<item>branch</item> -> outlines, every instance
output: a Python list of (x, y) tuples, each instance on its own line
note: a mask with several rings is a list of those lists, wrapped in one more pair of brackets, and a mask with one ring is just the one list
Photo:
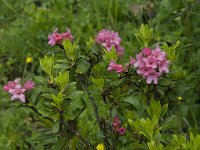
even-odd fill
[(110, 149), (110, 146), (109, 141), (107, 135), (107, 131), (105, 127), (104, 129), (104, 125), (101, 124), (101, 122), (98, 111), (98, 108), (91, 93), (90, 93), (88, 88), (89, 84), (89, 78), (91, 74), (92, 68), (101, 61), (102, 57), (102, 56), (103, 55), (100, 54), (96, 55), (97, 59), (96, 60), (91, 57), (90, 61), (89, 59), (90, 66), (86, 74), (85, 80), (84, 87), (88, 95), (89, 99), (94, 111), (96, 120), (100, 129), (103, 133), (104, 137), (104, 142), (106, 149)]
[(52, 122), (54, 121), (50, 118), (48, 117), (43, 117), (43, 115), (33, 106), (27, 105), (26, 103), (25, 107), (26, 106), (32, 110), (34, 112), (41, 117), (46, 119)]
[(68, 122), (66, 122), (66, 126), (69, 128), (71, 133), (72, 133), (80, 139), (83, 143), (89, 147), (90, 147), (94, 150), (96, 150), (95, 146), (93, 145), (88, 141), (83, 138), (79, 132), (74, 129), (74, 128), (70, 126)]

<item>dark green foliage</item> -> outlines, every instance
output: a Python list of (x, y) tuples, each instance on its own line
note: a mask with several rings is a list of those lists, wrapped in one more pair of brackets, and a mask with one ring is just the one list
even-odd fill
[[(117, 139), (116, 149), (185, 149), (198, 150), (200, 116), (200, 60), (200, 25), (200, 4), (199, 0), (165, 0), (157, 1), (135, 0), (52, 0), (0, 0), (0, 80), (1, 86), (19, 76), (23, 80), (31, 78), (36, 82), (37, 88), (30, 94), (28, 106), (17, 103), (11, 103), (8, 96), (4, 92), (0, 92), (1, 99), (0, 106), (0, 149), (42, 149), (89, 149), (88, 140), (94, 145), (105, 142), (105, 135), (96, 121), (94, 112), (90, 97), (87, 92), (91, 94), (97, 106), (102, 125), (111, 125), (113, 115), (118, 115), (127, 129), (126, 135), (117, 137), (110, 129), (106, 135), (112, 139)], [(105, 28), (117, 31), (122, 39), (122, 45), (125, 49), (125, 56), (119, 61), (126, 62), (130, 55), (134, 57), (144, 46), (155, 47), (155, 43), (159, 42), (162, 49), (166, 51), (171, 63), (170, 73), (160, 79), (157, 86), (147, 86), (141, 77), (132, 75), (136, 71), (130, 69), (128, 73), (122, 76), (106, 72), (109, 58), (116, 58), (116, 54), (112, 53), (105, 55), (103, 50), (99, 53), (100, 48), (95, 46), (93, 40), (98, 31)], [(53, 48), (47, 44), (49, 34), (53, 32), (57, 28), (61, 32), (69, 28), (76, 40), (73, 44), (69, 41), (63, 42), (64, 50), (57, 47)], [(91, 77), (87, 76), (91, 66), (92, 62), (97, 62), (91, 70)], [(32, 57), (32, 63), (26, 63), (27, 55)], [(104, 61), (98, 62), (99, 56), (103, 54)], [(81, 87), (89, 83), (89, 87)], [(38, 110), (37, 114), (30, 110)], [(81, 136), (76, 137), (77, 131)], [(147, 25), (139, 27), (142, 23)]]

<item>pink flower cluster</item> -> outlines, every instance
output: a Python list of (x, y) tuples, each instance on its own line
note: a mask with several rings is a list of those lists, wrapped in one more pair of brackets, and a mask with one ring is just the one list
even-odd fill
[(138, 74), (144, 76), (142, 77), (146, 79), (147, 84), (151, 84), (152, 82), (155, 84), (159, 83), (158, 82), (158, 79), (161, 75), (169, 72), (169, 66), (170, 62), (166, 57), (166, 53), (162, 51), (161, 50), (158, 45), (154, 50), (152, 50), (149, 48), (144, 48), (141, 53), (137, 54), (136, 59), (136, 61), (133, 66), (137, 68), (137, 72)]
[(98, 44), (100, 44), (104, 47), (109, 51), (110, 51), (113, 46), (115, 47), (116, 51), (119, 56), (122, 56), (124, 52), (124, 48), (123, 47), (122, 48), (120, 44), (122, 39), (119, 36), (117, 32), (112, 31), (104, 29), (103, 29), (100, 31), (99, 32), (96, 37), (95, 40)]
[(127, 67), (123, 67), (123, 65), (119, 64), (117, 64), (115, 60), (111, 60), (107, 69), (109, 71), (113, 71), (114, 70), (119, 74), (126, 72), (127, 72), (128, 68), (134, 65), (135, 61), (131, 56), (130, 58), (130, 62), (124, 65)]
[(121, 135), (125, 134), (126, 130), (126, 129), (122, 127), (121, 122), (118, 117), (119, 116), (115, 116), (112, 124), (113, 127), (115, 132), (116, 132), (120, 135)]
[(53, 46), (57, 44), (61, 44), (63, 40), (65, 40), (70, 39), (68, 40), (73, 41), (73, 37), (69, 29), (67, 29), (67, 31), (63, 33), (61, 33), (61, 34), (57, 32), (57, 29), (55, 29), (53, 33), (49, 35), (48, 36), (48, 41), (49, 39), (48, 44), (51, 44), (49, 45)]
[(29, 90), (33, 89), (35, 84), (34, 82), (29, 80), (25, 82), (23, 86), (19, 83), (20, 80), (18, 79), (13, 80), (15, 81), (9, 81), (5, 86), (4, 84), (3, 90), (11, 94), (11, 100), (18, 100), (23, 103), (25, 103), (25, 93), (28, 89)]
[(118, 73), (120, 74), (121, 73), (125, 72), (125, 70), (121, 64), (116, 64), (116, 61), (112, 60), (111, 60), (109, 65), (107, 69), (109, 71), (113, 71), (114, 70)]

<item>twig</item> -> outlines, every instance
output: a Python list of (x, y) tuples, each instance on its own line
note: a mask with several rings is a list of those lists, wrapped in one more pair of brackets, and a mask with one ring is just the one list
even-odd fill
[(90, 147), (94, 150), (96, 150), (95, 146), (93, 145), (88, 141), (83, 138), (80, 133), (70, 126), (68, 122), (66, 122), (66, 126), (69, 128), (71, 133), (72, 133), (80, 139), (83, 143), (89, 147)]
[(101, 125), (101, 122), (98, 111), (98, 108), (91, 93), (89, 92), (88, 88), (89, 82), (89, 78), (93, 67), (101, 61), (102, 57), (100, 54), (98, 55), (96, 55), (97, 59), (98, 60), (95, 60), (91, 57), (90, 61), (89, 59), (90, 65), (90, 66), (86, 74), (84, 87), (88, 95), (89, 99), (94, 111), (96, 120), (100, 129), (103, 133), (104, 137), (104, 142), (106, 149), (110, 149), (110, 146), (109, 141), (107, 136), (107, 132), (106, 128), (103, 127), (105, 126)]
[(43, 118), (44, 118), (48, 120), (53, 122), (53, 120), (52, 119), (48, 117), (44, 117), (34, 106), (31, 106), (26, 104), (25, 106), (26, 106), (36, 113), (37, 114)]

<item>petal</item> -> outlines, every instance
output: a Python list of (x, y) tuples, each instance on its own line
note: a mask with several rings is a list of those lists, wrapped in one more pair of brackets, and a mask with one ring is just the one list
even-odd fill
[(148, 76), (146, 82), (147, 84), (151, 84), (151, 83), (153, 79), (151, 76)]

